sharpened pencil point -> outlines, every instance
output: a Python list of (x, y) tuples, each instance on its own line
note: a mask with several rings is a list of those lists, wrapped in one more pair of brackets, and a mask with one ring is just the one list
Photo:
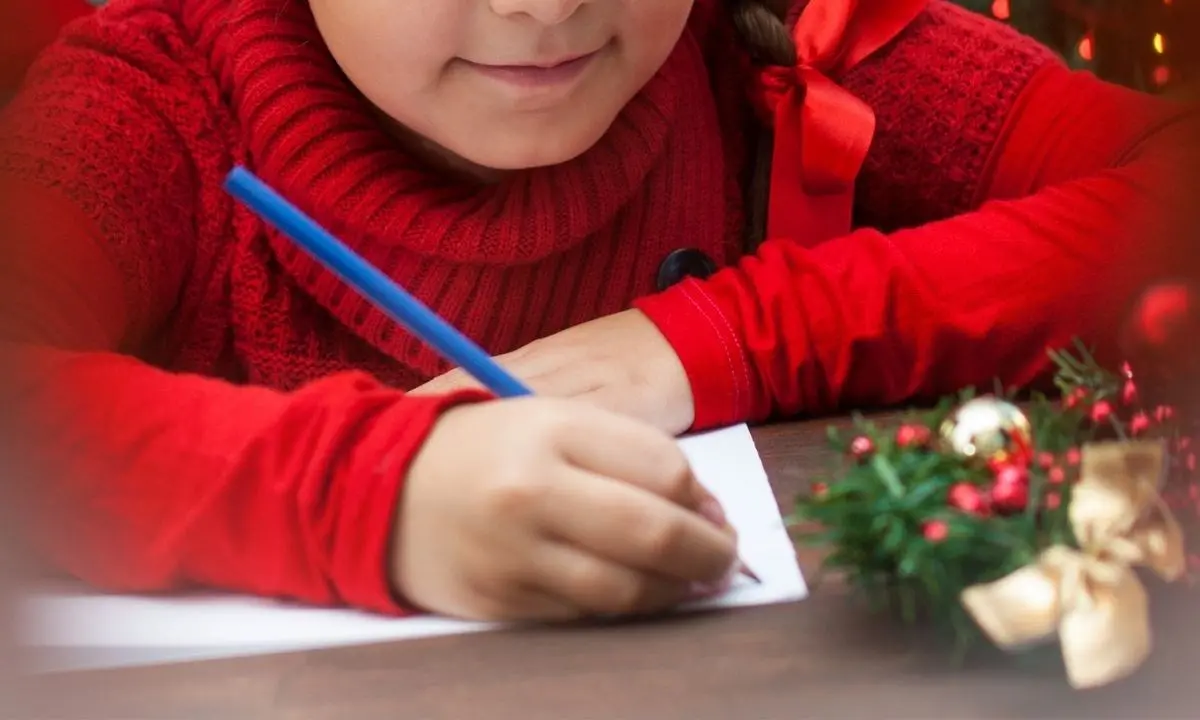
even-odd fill
[(760, 577), (748, 567), (744, 561), (739, 560), (739, 573), (752, 580), (754, 583), (762, 585), (762, 581)]

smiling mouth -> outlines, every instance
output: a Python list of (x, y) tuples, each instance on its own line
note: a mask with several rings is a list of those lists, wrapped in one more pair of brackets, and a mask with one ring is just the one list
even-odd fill
[(528, 89), (546, 88), (565, 85), (577, 79), (602, 53), (603, 49), (584, 54), (565, 57), (553, 60), (514, 64), (487, 64), (465, 61), (467, 65), (480, 74), (503, 83)]
[(500, 69), (511, 69), (553, 70), (585, 60), (595, 55), (598, 51), (574, 55), (550, 61), (536, 61), (528, 63), (512, 64), (502, 64), (492, 65), (488, 67)]

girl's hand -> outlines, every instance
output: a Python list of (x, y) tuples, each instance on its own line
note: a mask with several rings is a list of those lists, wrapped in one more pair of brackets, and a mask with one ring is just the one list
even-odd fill
[[(649, 319), (639, 311), (630, 310), (579, 325), (535, 342), (497, 358), (501, 365), (528, 384), (539, 395), (579, 398), (598, 406), (643, 420), (672, 435), (683, 433), (693, 424), (694, 408), (691, 387), (682, 364), (669, 344)], [(415, 393), (432, 394), (479, 386), (471, 377), (458, 368), (414, 390)]]
[(426, 610), (473, 620), (568, 620), (590, 615), (657, 612), (690, 598), (720, 591), (729, 580), (736, 561), (736, 539), (715, 499), (694, 479), (684, 455), (671, 438), (642, 423), (582, 403), (546, 398), (527, 398), (465, 406), (449, 411), (437, 424), (410, 470), (396, 526), (392, 567), (393, 585), (402, 596)]

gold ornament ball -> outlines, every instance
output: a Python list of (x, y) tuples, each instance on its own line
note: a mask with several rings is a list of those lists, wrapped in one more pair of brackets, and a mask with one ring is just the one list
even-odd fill
[(950, 450), (961, 457), (982, 462), (1013, 463), (1028, 463), (1033, 456), (1033, 438), (1031, 425), (1025, 414), (1013, 404), (992, 396), (982, 396), (963, 403), (940, 426), (940, 436)]

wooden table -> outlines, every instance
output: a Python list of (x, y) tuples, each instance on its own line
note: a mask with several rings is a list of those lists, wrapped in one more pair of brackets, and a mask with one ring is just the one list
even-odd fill
[[(579, 718), (722, 718), (1200, 718), (1200, 595), (1181, 585), (1167, 588), (1151, 584), (1157, 646), (1140, 673), (1127, 681), (1086, 693), (1071, 692), (1057, 668), (1026, 670), (996, 653), (973, 659), (964, 669), (950, 666), (943, 651), (917, 633), (866, 613), (836, 584), (824, 584), (804, 603), (609, 627), (490, 633), (345, 649), (37, 679), (31, 682), (39, 717), (134, 718), (348, 718), (558, 719)], [(778, 498), (785, 507), (828, 462), (823, 423), (782, 425), (756, 430), (755, 436)]]

